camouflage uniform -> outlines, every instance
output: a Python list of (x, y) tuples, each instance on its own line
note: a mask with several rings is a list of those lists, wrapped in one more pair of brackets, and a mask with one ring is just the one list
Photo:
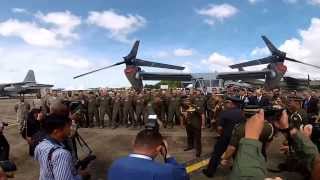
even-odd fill
[(102, 96), (101, 95), (98, 99), (98, 101), (100, 116), (101, 126), (104, 127), (105, 125), (104, 120), (106, 114), (108, 116), (108, 120), (109, 120), (108, 126), (111, 126), (111, 104), (112, 100), (110, 96), (106, 95)]
[[(200, 157), (202, 151), (201, 138), (201, 134), (203, 108), (200, 107), (196, 104), (192, 103), (188, 106), (183, 106), (181, 109), (181, 113), (184, 120), (186, 124), (187, 142), (187, 150), (195, 148), (196, 150), (196, 157)], [(183, 101), (190, 101), (187, 99)]]
[[(270, 123), (266, 121), (264, 122), (264, 126), (259, 138), (259, 141), (262, 142), (262, 153), (266, 159), (266, 147), (267, 143), (271, 142), (273, 138), (274, 134), (274, 129), (271, 123)], [(234, 146), (237, 150), (240, 141), (245, 135), (245, 123), (240, 123), (234, 127), (231, 138), (229, 144), (230, 145)]]
[(18, 103), (17, 103), (14, 108), (17, 116), (18, 129), (21, 130), (22, 130), (23, 127), (25, 127), (27, 118), (30, 108), (30, 107), (29, 103), (23, 101)]
[(115, 128), (119, 126), (119, 123), (121, 123), (122, 114), (121, 111), (121, 99), (120, 94), (115, 94), (117, 95), (113, 98), (112, 102), (113, 106), (112, 113), (112, 122), (113, 128)]
[(145, 106), (145, 102), (144, 99), (143, 94), (138, 94), (140, 95), (136, 96), (135, 101), (135, 110), (136, 118), (137, 118), (136, 120), (138, 125), (141, 126), (144, 124), (143, 118)]
[(134, 127), (135, 125), (136, 127), (136, 122), (134, 116), (133, 98), (133, 97), (130, 93), (129, 95), (124, 96), (123, 99), (123, 121), (127, 126), (128, 128), (132, 123)]
[(95, 118), (96, 122), (96, 126), (100, 126), (100, 121), (98, 108), (99, 106), (96, 98), (95, 95), (91, 95), (88, 99), (88, 110), (89, 122), (89, 126), (92, 127), (94, 126), (94, 119), (92, 118)]
[(172, 128), (174, 124), (174, 117), (176, 121), (176, 124), (180, 123), (180, 116), (181, 116), (180, 112), (181, 102), (181, 98), (176, 94), (172, 94), (168, 99), (168, 105), (169, 103), (168, 110), (168, 122), (167, 122), (170, 126)]

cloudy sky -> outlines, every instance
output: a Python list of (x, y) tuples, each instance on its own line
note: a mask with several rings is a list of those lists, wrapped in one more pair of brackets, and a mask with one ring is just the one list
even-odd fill
[[(123, 73), (124, 65), (112, 69), (103, 71), (75, 80), (71, 77), (90, 70), (108, 65), (118, 61), (129, 52), (134, 40), (141, 40), (138, 56), (142, 58), (165, 63), (184, 65), (187, 72), (198, 72), (229, 71), (228, 65), (241, 61), (262, 57), (269, 54), (260, 36), (265, 34), (282, 50), (286, 51), (290, 57), (297, 58), (303, 61), (320, 65), (320, 0), (199, 0), (164, 0), (160, 1), (140, 0), (133, 1), (129, 0), (66, 0), (62, 1), (42, 0), (0, 0), (0, 83), (18, 81), (22, 80), (29, 69), (34, 69), (37, 81), (41, 83), (51, 83), (60, 88), (116, 87), (130, 86)], [(309, 73), (312, 79), (320, 79), (320, 71), (309, 67), (290, 63), (286, 63), (289, 70), (288, 74), (298, 77), (306, 77)]]

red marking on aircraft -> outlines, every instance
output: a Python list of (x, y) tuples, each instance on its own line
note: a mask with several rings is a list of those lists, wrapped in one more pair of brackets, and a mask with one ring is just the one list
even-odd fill
[(287, 71), (287, 67), (286, 66), (282, 64), (278, 64), (276, 67), (277, 71), (284, 73)]

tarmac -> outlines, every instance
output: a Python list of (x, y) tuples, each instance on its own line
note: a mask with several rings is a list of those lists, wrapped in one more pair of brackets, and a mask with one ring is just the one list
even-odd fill
[[(93, 180), (105, 180), (108, 168), (114, 160), (120, 157), (128, 155), (132, 150), (132, 144), (136, 134), (140, 131), (136, 129), (119, 128), (114, 130), (110, 129), (104, 129), (96, 128), (86, 129), (79, 129), (79, 133), (86, 141), (92, 149), (94, 154), (98, 158), (91, 163), (89, 167)], [(39, 167), (37, 162), (28, 156), (28, 145), (18, 132), (16, 124), (16, 116), (14, 110), (14, 104), (19, 101), (12, 99), (2, 99), (0, 102), (0, 119), (9, 122), (9, 126), (3, 131), (8, 140), (10, 145), (10, 157), (16, 164), (18, 168), (15, 174), (15, 179), (20, 180), (31, 180), (38, 179), (39, 173)], [(195, 151), (184, 152), (183, 150), (186, 145), (186, 131), (180, 127), (177, 127), (173, 129), (162, 129), (161, 132), (167, 139), (169, 146), (169, 151), (179, 162), (183, 163), (189, 161), (195, 161)], [(272, 142), (267, 152), (268, 156), (267, 167), (271, 169), (275, 169), (277, 165), (284, 160), (284, 155), (280, 153), (279, 146), (284, 138), (280, 134)], [(205, 129), (202, 134), (203, 155), (207, 155), (211, 152), (216, 139), (216, 133), (209, 130)], [(268, 177), (280, 177), (284, 179), (293, 179), (298, 180), (303, 179), (299, 174), (290, 172), (272, 173), (268, 171)], [(231, 170), (227, 168), (219, 168), (214, 179), (221, 180), (228, 179), (228, 175)], [(210, 179), (201, 174), (201, 169), (191, 174), (191, 180), (205, 180)], [(160, 157), (157, 161), (162, 161)], [(79, 154), (85, 154), (83, 152)]]

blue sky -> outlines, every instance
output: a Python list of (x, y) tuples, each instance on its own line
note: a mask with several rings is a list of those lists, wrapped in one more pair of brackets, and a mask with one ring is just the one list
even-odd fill
[[(168, 63), (183, 65), (187, 67), (187, 72), (208, 72), (229, 70), (227, 65), (242, 60), (256, 58), (268, 54), (260, 37), (263, 34), (268, 36), (277, 46), (284, 50), (290, 51), (288, 54), (296, 58), (301, 58), (307, 62), (317, 63), (317, 58), (320, 58), (319, 49), (313, 42), (320, 39), (317, 35), (320, 31), (320, 0), (235, 0), (231, 1), (213, 0), (195, 0), (191, 1), (183, 0), (164, 0), (160, 1), (152, 0), (127, 1), (111, 0), (66, 0), (62, 1), (36, 0), (21, 1), (17, 0), (2, 0), (0, 10), (0, 48), (1, 64), (6, 64), (0, 68), (0, 82), (16, 81), (22, 79), (29, 68), (34, 68), (38, 82), (45, 82), (54, 83), (56, 87), (75, 88), (82, 88), (102, 86), (125, 86), (129, 85), (123, 74), (123, 67), (108, 70), (73, 81), (71, 76), (118, 61), (130, 51), (132, 42), (136, 39), (141, 39), (139, 57), (141, 58)], [(289, 63), (292, 67), (292, 74), (305, 76), (305, 71), (298, 66)], [(309, 70), (315, 77), (319, 77), (315, 70)]]

